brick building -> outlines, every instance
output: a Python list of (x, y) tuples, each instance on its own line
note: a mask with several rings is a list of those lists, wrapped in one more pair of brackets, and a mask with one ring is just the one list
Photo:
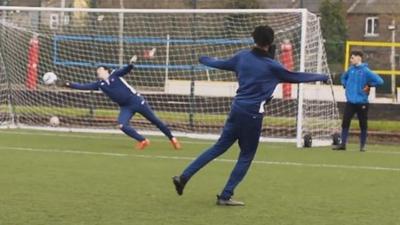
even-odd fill
[[(363, 41), (369, 41), (392, 42), (392, 32), (397, 33), (395, 40), (396, 43), (400, 41), (399, 33), (400, 29), (400, 0), (356, 0), (347, 10), (347, 14), (346, 18), (348, 26), (348, 40)], [(366, 60), (372, 69), (390, 70), (391, 66), (390, 56), (391, 56), (391, 47), (359, 47), (358, 49), (364, 51)], [(388, 92), (390, 89), (390, 76), (385, 76), (385, 85), (381, 90)], [(400, 68), (400, 51), (396, 49), (395, 65), (398, 71)], [(389, 29), (393, 22), (397, 24), (395, 30)], [(397, 86), (400, 86), (400, 80), (397, 78)]]

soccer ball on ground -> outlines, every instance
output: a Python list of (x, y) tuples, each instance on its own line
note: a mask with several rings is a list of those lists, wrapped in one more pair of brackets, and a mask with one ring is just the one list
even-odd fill
[(51, 72), (48, 72), (44, 74), (42, 78), (43, 81), (45, 85), (51, 85), (55, 83), (57, 81), (57, 77), (55, 73)]
[(49, 121), (50, 126), (54, 127), (59, 126), (60, 122), (59, 118), (56, 116), (52, 116)]

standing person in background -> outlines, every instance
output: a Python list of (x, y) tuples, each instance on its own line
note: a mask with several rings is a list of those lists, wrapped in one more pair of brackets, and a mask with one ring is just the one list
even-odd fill
[(372, 72), (369, 68), (367, 64), (362, 62), (363, 54), (361, 51), (352, 51), (350, 59), (351, 66), (341, 77), (341, 82), (344, 88), (347, 101), (344, 111), (342, 124), (341, 141), (340, 145), (334, 147), (333, 150), (346, 150), (346, 146), (351, 120), (356, 112), (359, 121), (360, 131), (360, 151), (364, 152), (367, 138), (368, 118), (368, 113), (369, 105), (368, 98), (370, 87), (375, 87), (383, 84), (383, 79), (378, 75)]

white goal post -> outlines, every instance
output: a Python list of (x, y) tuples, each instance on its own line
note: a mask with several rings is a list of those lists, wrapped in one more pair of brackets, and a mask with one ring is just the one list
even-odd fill
[[(205, 67), (198, 63), (198, 56), (203, 55), (225, 58), (232, 56), (236, 51), (254, 46), (250, 33), (256, 25), (269, 24), (275, 31), (276, 59), (290, 70), (324, 73), (330, 75), (318, 17), (304, 9), (253, 9), (249, 10), (223, 9), (131, 9), (0, 7), (0, 127), (15, 127), (37, 129), (102, 132), (117, 132), (115, 123), (119, 108), (99, 92), (71, 90), (44, 85), (41, 76), (47, 72), (54, 72), (60, 79), (85, 83), (95, 80), (94, 72), (96, 66), (101, 65), (117, 68), (126, 63), (134, 53), (140, 56), (135, 71), (124, 78), (144, 95), (159, 117), (179, 136), (216, 138), (221, 130), (237, 87), (234, 73)], [(311, 137), (313, 146), (332, 144), (332, 136), (338, 131), (338, 111), (331, 85), (315, 83), (298, 85), (283, 84), (278, 86), (274, 93), (274, 98), (266, 107), (266, 116), (263, 127), (262, 140), (293, 142), (299, 147), (306, 145)], [(158, 133), (156, 128), (137, 114), (132, 120), (132, 125), (141, 132)], [(60, 127), (50, 127), (49, 118), (56, 115), (60, 120)], [(157, 51), (154, 58), (147, 57), (146, 52), (154, 47)]]

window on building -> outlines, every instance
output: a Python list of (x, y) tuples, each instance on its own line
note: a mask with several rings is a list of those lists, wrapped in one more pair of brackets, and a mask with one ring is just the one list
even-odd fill
[(367, 17), (365, 23), (365, 36), (377, 36), (379, 35), (378, 31), (379, 27), (379, 21), (378, 17)]

